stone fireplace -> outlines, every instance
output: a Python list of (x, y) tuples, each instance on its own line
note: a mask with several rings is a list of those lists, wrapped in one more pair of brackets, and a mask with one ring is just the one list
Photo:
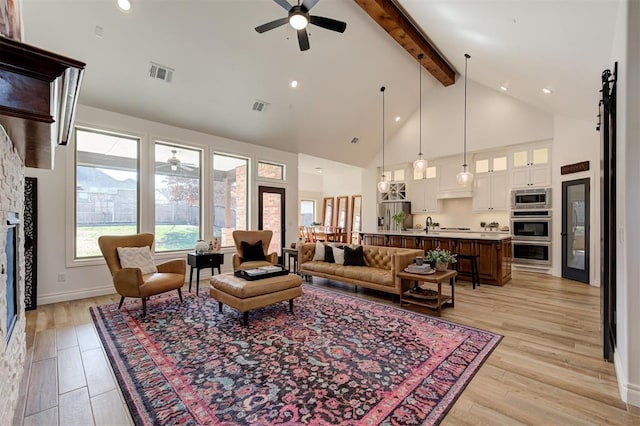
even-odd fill
[[(0, 125), (0, 217), (3, 221), (0, 225), (0, 290), (0, 396), (0, 412), (8, 419), (12, 418), (16, 409), (20, 384), (22, 379), (26, 354), (26, 348), (24, 292), (25, 285), (24, 235), (23, 227), (16, 222), (24, 213), (24, 169), (22, 161), (3, 127)], [(8, 294), (7, 290), (12, 283), (7, 281), (11, 278), (8, 273), (9, 263), (14, 255), (16, 267), (14, 273), (16, 286), (14, 295)], [(7, 240), (15, 237), (14, 253), (7, 253)], [(12, 306), (7, 304), (7, 300), (17, 302)]]

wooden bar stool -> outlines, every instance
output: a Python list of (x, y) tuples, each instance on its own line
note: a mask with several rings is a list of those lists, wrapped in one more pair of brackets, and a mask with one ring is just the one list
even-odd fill
[[(478, 267), (478, 255), (472, 255), (458, 254), (457, 256), (458, 262), (455, 263), (455, 270), (458, 271), (458, 276), (463, 275), (471, 277), (472, 281), (472, 288), (475, 289), (476, 285), (480, 286), (479, 272)], [(461, 272), (459, 269), (459, 260), (466, 259), (470, 261), (471, 265), (471, 272)]]

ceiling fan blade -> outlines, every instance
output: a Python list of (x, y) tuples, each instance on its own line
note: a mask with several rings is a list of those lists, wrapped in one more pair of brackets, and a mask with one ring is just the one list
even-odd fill
[(329, 18), (318, 16), (310, 16), (310, 23), (321, 27), (330, 30), (342, 33), (346, 30), (346, 23), (341, 21), (336, 20)]
[(319, 0), (304, 0), (302, 4), (307, 10), (308, 12), (312, 8), (317, 4)]
[(307, 29), (302, 29), (297, 31), (300, 50), (303, 51), (308, 50), (310, 47), (308, 37), (306, 30)]
[(263, 33), (267, 31), (271, 30), (286, 24), (290, 20), (287, 18), (281, 18), (264, 24), (257, 27), (254, 29), (259, 33)]
[(283, 8), (288, 11), (292, 8), (291, 4), (289, 4), (287, 0), (274, 0), (275, 2)]

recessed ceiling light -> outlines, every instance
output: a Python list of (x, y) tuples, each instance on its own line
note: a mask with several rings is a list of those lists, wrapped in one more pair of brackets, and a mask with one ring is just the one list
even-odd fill
[(501, 90), (506, 92), (508, 89), (506, 86), (500, 86), (500, 88)]
[(315, 169), (317, 173), (322, 173), (323, 171), (324, 170), (320, 167), (316, 167)]
[(400, 116), (396, 116), (395, 118), (395, 122), (399, 122), (401, 118)]
[(547, 94), (551, 94), (552, 92), (553, 91), (547, 88), (544, 88), (542, 89), (543, 93)]
[(132, 5), (131, 0), (117, 0), (117, 4), (120, 9), (125, 12), (129, 12), (131, 9)]
[(292, 80), (290, 84), (290, 85), (292, 88), (296, 88), (298, 85), (298, 81), (296, 80)]

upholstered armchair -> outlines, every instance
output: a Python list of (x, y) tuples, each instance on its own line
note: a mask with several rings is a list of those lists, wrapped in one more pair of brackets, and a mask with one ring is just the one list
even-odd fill
[[(273, 234), (272, 230), (248, 231), (236, 231), (232, 233), (236, 248), (236, 252), (233, 256), (233, 265), (234, 271), (256, 268), (262, 266), (272, 265), (277, 263), (277, 252), (266, 254)], [(256, 256), (256, 245), (261, 241), (262, 251)], [(250, 253), (245, 253), (245, 248), (249, 248)], [(262, 259), (254, 259), (257, 257), (262, 257)], [(243, 249), (243, 242), (246, 244)]]
[[(185, 282), (186, 268), (186, 263), (184, 259), (176, 259), (155, 265), (152, 258), (148, 260), (153, 263), (149, 266), (158, 272), (144, 273), (140, 267), (122, 267), (118, 248), (139, 248), (152, 247), (154, 239), (154, 234), (145, 233), (125, 236), (102, 236), (98, 238), (98, 243), (112, 276), (114, 286), (117, 292), (121, 297), (118, 309), (122, 307), (125, 297), (142, 298), (143, 316), (146, 316), (146, 300), (151, 296), (174, 290), (177, 290), (181, 302), (182, 294), (181, 289)], [(151, 257), (150, 250), (148, 256)]]

